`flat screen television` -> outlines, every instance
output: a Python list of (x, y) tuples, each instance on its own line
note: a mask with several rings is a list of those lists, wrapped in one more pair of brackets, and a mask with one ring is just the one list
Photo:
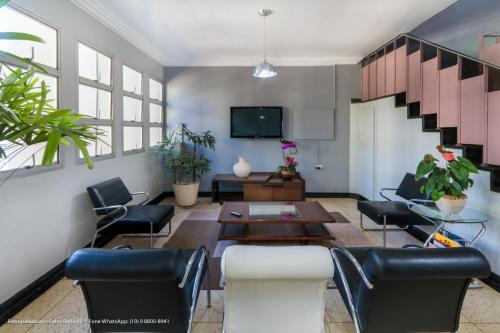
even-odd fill
[(231, 107), (231, 138), (282, 138), (283, 116), (283, 112), (282, 107), (266, 107), (261, 106), (257, 107)]

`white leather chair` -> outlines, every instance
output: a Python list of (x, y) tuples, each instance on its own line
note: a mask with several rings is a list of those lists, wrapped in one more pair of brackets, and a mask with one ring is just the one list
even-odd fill
[(226, 248), (222, 257), (221, 266), (225, 297), (224, 310), (224, 333), (324, 333), (325, 298), (328, 281), (333, 277), (334, 269), (331, 255), (327, 247), (317, 246), (244, 246), (237, 245)]

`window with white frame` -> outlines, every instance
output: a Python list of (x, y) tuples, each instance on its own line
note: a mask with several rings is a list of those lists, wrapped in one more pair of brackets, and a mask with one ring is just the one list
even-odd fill
[[(92, 143), (87, 147), (90, 156), (94, 158), (112, 156), (114, 151), (113, 146), (112, 78), (112, 58), (109, 56), (84, 43), (78, 42), (78, 73), (79, 77), (78, 96), (78, 113), (87, 116), (81, 120), (83, 123), (94, 126), (100, 134), (99, 139)], [(82, 158), (81, 151), (79, 157)]]
[(163, 108), (162, 104), (163, 98), (163, 86), (161, 82), (157, 80), (150, 78), (149, 81), (149, 141), (150, 147), (156, 146), (162, 141), (163, 133)]
[[(46, 43), (38, 43), (27, 41), (0, 40), (0, 49), (22, 57), (30, 59), (34, 62), (39, 64), (45, 69), (45, 73), (38, 73), (34, 76), (39, 79), (37, 86), (41, 86), (41, 81), (45, 81), (47, 87), (50, 91), (47, 96), (48, 102), (57, 108), (58, 103), (58, 84), (60, 73), (58, 66), (58, 59), (57, 55), (58, 45), (58, 33), (57, 29), (42, 21), (12, 7), (5, 6), (0, 9), (1, 31), (11, 31), (28, 33), (41, 37)], [(40, 143), (28, 146), (13, 144), (6, 141), (0, 141), (0, 144), (7, 155), (6, 159), (0, 159), (0, 172), (13, 170), (20, 168), (30, 169), (42, 165), (42, 158), (45, 146), (45, 143)], [(0, 59), (2, 75), (8, 75), (13, 70), (20, 68), (25, 68), (26, 64), (10, 57), (0, 55)], [(54, 162), (59, 162), (59, 154), (56, 154)]]
[(123, 147), (123, 152), (138, 152), (143, 150), (143, 129), (144, 125), (143, 106), (144, 99), (142, 85), (143, 77), (142, 73), (135, 70), (123, 64)]

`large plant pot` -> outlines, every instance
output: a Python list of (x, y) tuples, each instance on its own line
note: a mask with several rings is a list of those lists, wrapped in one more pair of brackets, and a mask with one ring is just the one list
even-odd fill
[(467, 196), (465, 195), (459, 198), (452, 196), (445, 195), (437, 201), (435, 202), (437, 207), (442, 211), (449, 214), (456, 214), (462, 211), (464, 208), (466, 204), (467, 200)]
[(180, 206), (190, 206), (194, 205), (197, 201), (199, 186), (199, 182), (191, 184), (173, 184), (173, 188), (176, 200), (176, 203)]

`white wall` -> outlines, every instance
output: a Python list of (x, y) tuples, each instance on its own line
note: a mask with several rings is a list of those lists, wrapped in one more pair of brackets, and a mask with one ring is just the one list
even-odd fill
[[(426, 153), (433, 153), (436, 157), (439, 155), (435, 148), (440, 142), (439, 133), (422, 132), (422, 126), (421, 119), (406, 119), (406, 107), (400, 108), (394, 108), (394, 97), (389, 97), (369, 102), (351, 105), (351, 126), (350, 153), (351, 159), (350, 192), (362, 194), (369, 199), (382, 200), (378, 193), (382, 187), (397, 187), (406, 172), (415, 172), (418, 163)], [(498, 274), (500, 270), (500, 253), (499, 249), (500, 231), (500, 220), (496, 219), (500, 213), (500, 194), (489, 191), (490, 181), (488, 172), (480, 171), (479, 175), (472, 175), (475, 185), (468, 192), (468, 207), (483, 211), (492, 217), (487, 223), (487, 232), (476, 245), (487, 256), (494, 271)], [(478, 226), (466, 225), (449, 228), (464, 237), (469, 238), (478, 231)], [(462, 151), (456, 151), (458, 155)]]
[[(122, 63), (132, 66), (144, 72), (147, 80), (147, 72), (157, 78), (163, 78), (163, 70), (162, 66), (99, 23), (70, 2), (65, 0), (17, 0), (15, 4), (60, 28), (60, 59), (61, 75), (59, 88), (61, 108), (76, 109), (77, 75), (76, 60), (77, 40), (82, 40), (113, 55), (114, 59), (113, 69), (114, 75), (113, 110), (115, 114), (115, 127), (116, 157), (95, 163), (95, 169), (89, 170), (83, 165), (76, 163), (76, 151), (72, 148), (62, 148), (62, 168), (34, 175), (12, 179), (0, 188), (0, 266), (2, 270), (0, 276), (0, 304), (68, 257), (71, 253), (89, 242), (95, 230), (96, 217), (91, 210), (91, 206), (85, 190), (87, 186), (115, 176), (121, 176), (131, 191), (143, 190), (151, 192), (152, 198), (165, 189), (154, 162), (150, 162), (149, 152), (123, 156), (122, 151), (121, 129), (118, 125), (121, 114), (122, 99), (121, 90), (122, 85), (121, 72)], [(150, 142), (146, 135), (144, 143)], [(148, 95), (147, 84), (144, 93)]]

